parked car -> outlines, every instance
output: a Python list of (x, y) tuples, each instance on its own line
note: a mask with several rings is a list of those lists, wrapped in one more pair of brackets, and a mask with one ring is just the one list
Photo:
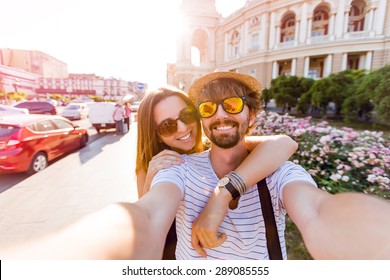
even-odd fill
[(130, 108), (131, 106), (131, 111), (134, 112), (138, 112), (139, 107), (140, 105), (140, 101), (138, 101), (134, 102), (133, 104), (131, 104)]
[(45, 114), (56, 115), (57, 113), (55, 106), (49, 102), (43, 101), (24, 101), (15, 105), (14, 107), (19, 108), (24, 108), (28, 109), (30, 114)]
[(86, 129), (79, 127), (68, 120), (60, 116), (54, 116), (34, 114), (26, 115), (9, 115), (0, 117), (0, 172), (4, 173), (17, 172), (24, 172), (31, 174), (41, 171), (47, 167), (49, 162), (74, 150), (86, 146), (89, 136)]
[(87, 118), (89, 114), (89, 108), (87, 104), (81, 103), (69, 103), (64, 109), (61, 115), (62, 116), (69, 119), (74, 120), (79, 120), (83, 118)]
[(0, 104), (0, 116), (14, 114), (29, 114), (29, 113), (28, 109), (22, 108), (18, 108), (11, 106), (4, 105)]

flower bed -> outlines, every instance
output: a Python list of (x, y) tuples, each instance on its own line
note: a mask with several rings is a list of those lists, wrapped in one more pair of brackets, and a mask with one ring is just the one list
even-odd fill
[(296, 163), (301, 165), (313, 176), (319, 187), (331, 193), (347, 191), (355, 191), (379, 195), (390, 200), (390, 181), (389, 177), (390, 163), (390, 139), (383, 137), (383, 132), (369, 131), (358, 132), (346, 127), (338, 129), (331, 126), (325, 121), (315, 124), (311, 121), (311, 117), (303, 118), (297, 118), (287, 115), (280, 115), (276, 113), (262, 111), (257, 117), (255, 127), (252, 132), (253, 135), (287, 134), (299, 144), (299, 149), (291, 160)]

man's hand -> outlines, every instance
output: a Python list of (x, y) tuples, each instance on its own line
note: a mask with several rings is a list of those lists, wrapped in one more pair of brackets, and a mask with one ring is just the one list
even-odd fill
[(227, 212), (229, 207), (229, 203), (232, 198), (231, 194), (225, 189), (216, 188), (214, 192), (211, 196), (207, 204), (198, 217), (194, 222), (192, 226), (192, 236), (191, 238), (193, 247), (200, 256), (206, 257), (207, 255), (203, 248), (212, 248), (220, 246), (225, 241), (227, 237), (225, 233), (218, 233), (218, 229), (224, 218)]

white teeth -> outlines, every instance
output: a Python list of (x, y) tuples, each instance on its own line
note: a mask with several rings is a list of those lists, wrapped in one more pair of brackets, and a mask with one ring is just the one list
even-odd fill
[(188, 140), (191, 136), (191, 133), (190, 133), (185, 136), (178, 139), (179, 140), (184, 141)]
[(220, 126), (215, 128), (217, 130), (228, 130), (232, 128), (232, 126)]

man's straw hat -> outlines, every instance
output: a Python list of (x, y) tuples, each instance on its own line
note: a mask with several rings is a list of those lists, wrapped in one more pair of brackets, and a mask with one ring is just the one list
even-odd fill
[(201, 77), (194, 82), (189, 89), (188, 93), (190, 97), (194, 97), (199, 96), (200, 91), (209, 83), (217, 79), (226, 78), (232, 79), (240, 82), (246, 86), (251, 90), (255, 92), (261, 92), (261, 84), (257, 79), (252, 76), (244, 74), (232, 72), (222, 69), (218, 69), (213, 72), (207, 74)]

